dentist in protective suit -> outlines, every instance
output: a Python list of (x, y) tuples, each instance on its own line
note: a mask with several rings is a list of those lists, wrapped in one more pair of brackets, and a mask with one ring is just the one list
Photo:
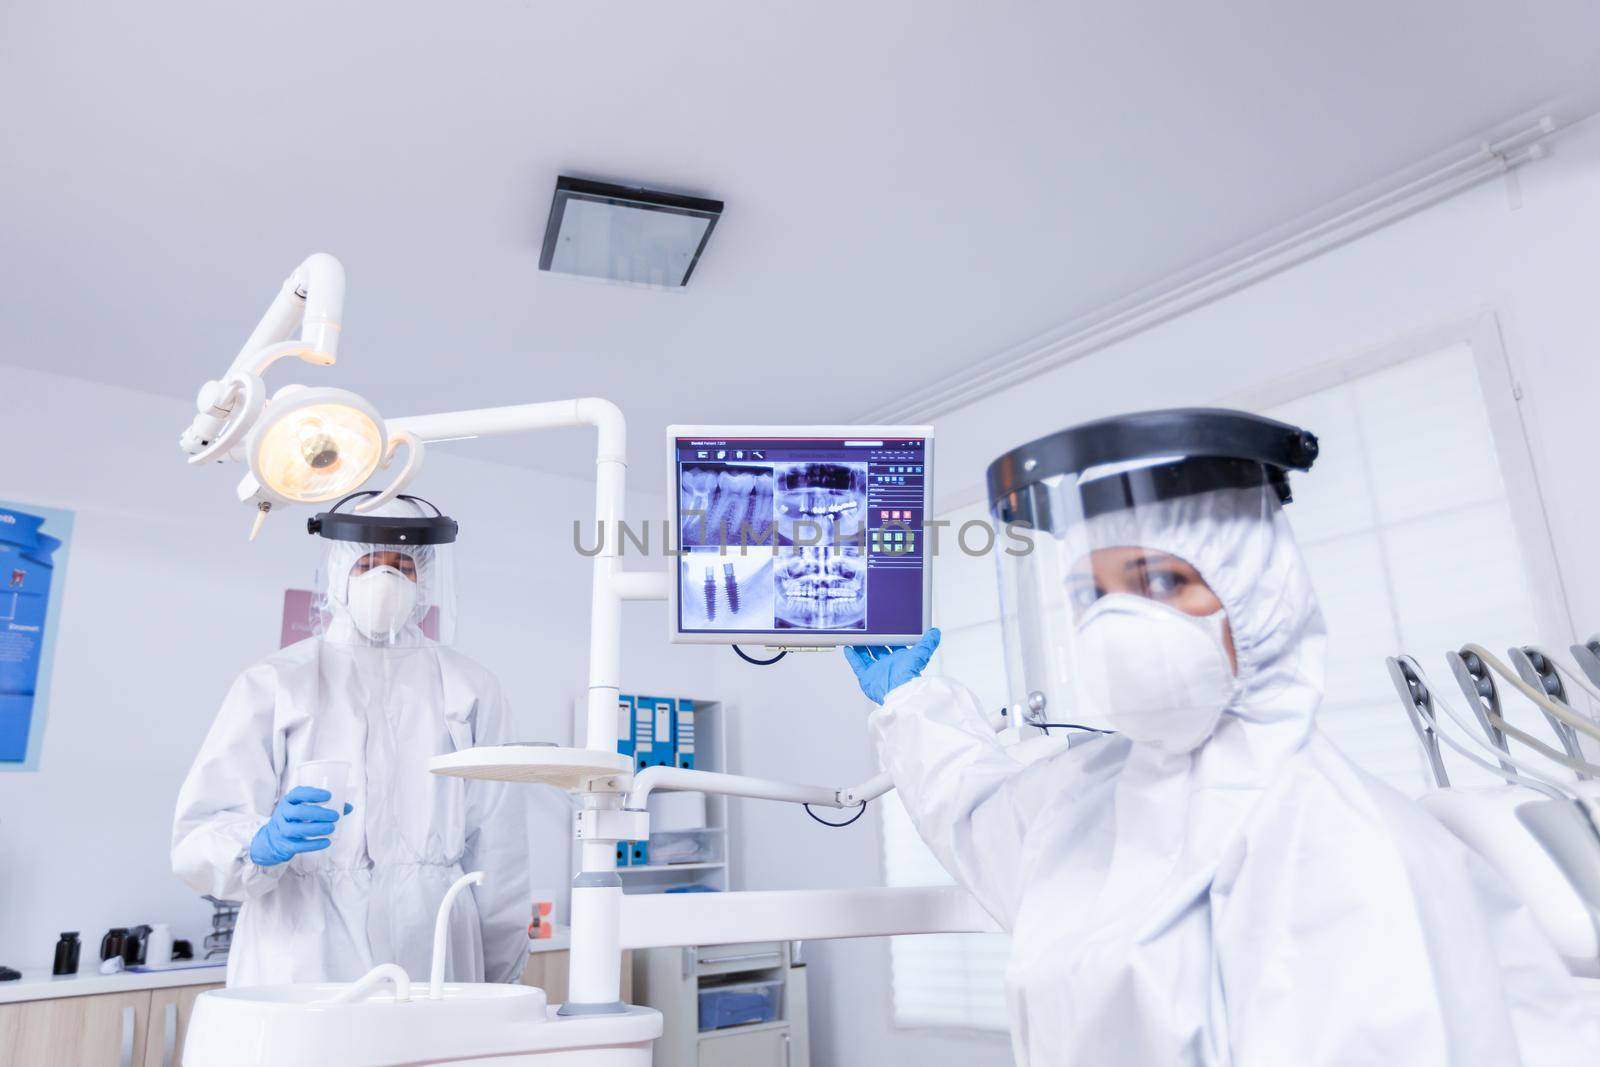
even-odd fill
[[(509, 740), (509, 709), (493, 675), (449, 646), (455, 623), (451, 557), (458, 524), (416, 498), (402, 497), (368, 515), (340, 509), (351, 497), (311, 520), (311, 529), (327, 540), (320, 592), (323, 623), (317, 635), (276, 652), (239, 676), (224, 702), (180, 791), (173, 833), (173, 870), (197, 891), (243, 902), (228, 961), (228, 985), (354, 980), (378, 963), (397, 962), (414, 976), (428, 974), (435, 914), (448, 888), (464, 871), (483, 869), (488, 876), (453, 904), (446, 978), (453, 981), (517, 982), (525, 965), (530, 905), (523, 799), (505, 783), (434, 776), (426, 768), (433, 755)], [(294, 784), (296, 767), (313, 759), (350, 762), (349, 803), (343, 813), (327, 808), (328, 792)]]
[(1317, 439), (1290, 426), (1238, 413), (1188, 410), (1143, 413), (1082, 425), (1014, 450), (989, 468), (990, 501), (996, 520), (1032, 526), (1033, 551), (1000, 561), (1012, 697), (1038, 722), (1083, 724), (1115, 732), (1025, 764), (998, 744), (988, 709), (956, 681), (920, 676), (939, 640), (935, 630), (910, 649), (847, 649), (865, 693), (883, 706), (870, 719), (880, 753), (921, 835), (948, 870), (1013, 937), (1008, 982), (1014, 1052), (1021, 1065), (1268, 1067), (1403, 1064), (1413, 1067), (1564, 1067), (1593, 1061), (1600, 1031), (1580, 1007), (1574, 983), (1527, 910), (1493, 871), (1414, 803), (1353, 765), (1315, 724), (1324, 684), (1324, 626), (1303, 561), (1279, 505), (1289, 499), (1287, 471), (1311, 466)]

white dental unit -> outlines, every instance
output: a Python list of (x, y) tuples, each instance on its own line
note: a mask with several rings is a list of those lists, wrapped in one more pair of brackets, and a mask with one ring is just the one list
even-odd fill
[[(585, 748), (506, 746), (466, 750), (433, 759), (432, 773), (548, 785), (569, 791), (580, 800), (575, 825), (581, 861), (571, 894), (572, 947), (569, 1001), (551, 1006), (540, 989), (496, 984), (442, 983), (438, 968), (425, 990), (394, 963), (380, 966), (358, 982), (238, 988), (206, 993), (197, 1002), (183, 1059), (185, 1067), (289, 1067), (317, 1061), (377, 1067), (415, 1063), (585, 1065), (615, 1067), (648, 1065), (663, 1025), (659, 1012), (621, 1003), (621, 962), (625, 950), (668, 946), (991, 930), (994, 924), (963, 890), (951, 887), (624, 896), (616, 868), (616, 842), (649, 838), (647, 798), (652, 790), (687, 790), (847, 809), (890, 790), (886, 774), (852, 787), (812, 786), (679, 768), (655, 767), (635, 775), (632, 759), (617, 752), (621, 609), (625, 600), (669, 600), (676, 577), (672, 572), (627, 572), (620, 566), (627, 432), (621, 412), (608, 400), (588, 398), (385, 419), (365, 400), (345, 390), (288, 385), (268, 397), (261, 377), (272, 364), (291, 355), (319, 367), (335, 363), (341, 327), (345, 273), (336, 258), (317, 253), (294, 270), (224, 377), (201, 388), (197, 415), (180, 441), (192, 464), (241, 460), (249, 465), (238, 498), (257, 507), (255, 532), (274, 508), (336, 499), (365, 485), (406, 446), (407, 460), (386, 489), (357, 508), (368, 511), (399, 493), (420, 468), (427, 442), (588, 425), (597, 429), (595, 517), (602, 547), (593, 559)], [(468, 874), (443, 902), (434, 959), (443, 960), (444, 917), (455, 892), (477, 875)]]

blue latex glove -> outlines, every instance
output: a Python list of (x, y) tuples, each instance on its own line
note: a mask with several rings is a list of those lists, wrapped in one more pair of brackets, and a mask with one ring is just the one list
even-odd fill
[[(318, 806), (331, 799), (331, 792), (314, 787), (300, 786), (293, 789), (279, 801), (267, 823), (263, 825), (252, 840), (250, 848), (250, 859), (259, 866), (265, 867), (284, 862), (301, 853), (327, 849), (331, 843), (328, 837), (332, 832), (340, 815), (327, 807)], [(347, 803), (342, 814), (348, 814), (354, 809)]]
[(881, 705), (888, 692), (920, 676), (940, 642), (940, 630), (932, 627), (914, 646), (845, 646), (844, 653), (865, 696)]

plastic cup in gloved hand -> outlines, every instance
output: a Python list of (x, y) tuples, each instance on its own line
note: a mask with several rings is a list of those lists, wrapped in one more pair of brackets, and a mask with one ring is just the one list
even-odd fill
[(297, 767), (291, 787), (306, 786), (325, 790), (331, 794), (331, 799), (321, 805), (340, 815), (341, 821), (334, 824), (334, 831), (327, 836), (334, 836), (342, 822), (349, 789), (348, 784), (351, 766), (350, 762), (337, 760), (321, 760), (302, 763)]

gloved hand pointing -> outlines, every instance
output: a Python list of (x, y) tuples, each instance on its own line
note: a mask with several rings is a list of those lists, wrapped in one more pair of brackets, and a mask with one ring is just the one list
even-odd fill
[[(327, 836), (332, 833), (340, 814), (319, 805), (331, 799), (331, 792), (314, 787), (300, 786), (294, 788), (279, 801), (267, 823), (257, 832), (250, 845), (250, 858), (259, 866), (265, 867), (284, 862), (301, 853), (327, 849), (331, 843)], [(342, 814), (348, 814), (354, 809), (347, 803)]]
[(876, 703), (881, 704), (889, 691), (920, 676), (940, 642), (940, 630), (932, 627), (914, 646), (845, 646), (844, 653), (865, 695)]

